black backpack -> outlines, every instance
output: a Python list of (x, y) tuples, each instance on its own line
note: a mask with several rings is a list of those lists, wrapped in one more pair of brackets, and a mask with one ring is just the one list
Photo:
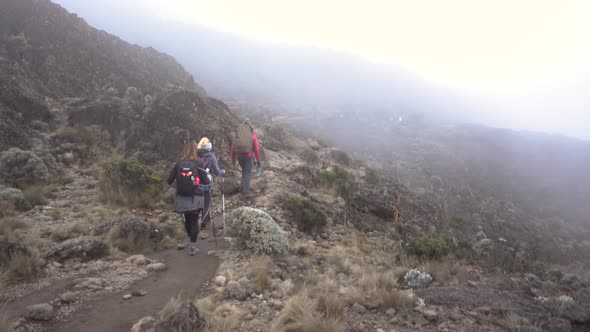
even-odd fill
[(203, 167), (202, 163), (198, 161), (180, 161), (178, 165), (176, 180), (177, 194), (183, 196), (192, 196), (196, 194), (202, 193), (201, 186), (205, 186), (210, 184), (209, 177), (207, 176), (207, 172)]

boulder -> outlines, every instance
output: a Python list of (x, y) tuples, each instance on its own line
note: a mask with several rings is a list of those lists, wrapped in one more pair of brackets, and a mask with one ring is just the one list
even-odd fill
[(50, 260), (56, 260), (61, 262), (75, 258), (85, 260), (90, 260), (100, 258), (108, 255), (109, 251), (107, 244), (99, 240), (90, 238), (77, 238), (73, 239), (67, 240), (54, 246), (44, 254), (44, 258)]
[(150, 316), (148, 316), (141, 319), (131, 327), (131, 332), (155, 332), (155, 328), (157, 323), (157, 321), (154, 317)]
[(32, 305), (26, 308), (26, 318), (37, 321), (48, 321), (52, 319), (55, 315), (53, 310), (53, 306), (47, 303)]
[(191, 302), (190, 303), (182, 305), (176, 312), (169, 316), (165, 324), (170, 330), (175, 331), (201, 331), (205, 328), (206, 323), (202, 317), (201, 317), (197, 307)]
[(146, 265), (150, 263), (150, 260), (148, 259), (143, 255), (133, 255), (126, 258), (126, 261), (139, 266)]
[(219, 275), (221, 276), (216, 276), (213, 281), (216, 286), (221, 287), (225, 286), (226, 282), (226, 277)]
[(234, 280), (230, 281), (229, 281), (225, 287), (225, 292), (226, 294), (229, 298), (236, 299), (240, 301), (245, 301), (248, 296), (246, 289), (238, 282)]
[(271, 217), (262, 210), (246, 207), (242, 207), (234, 210), (229, 216), (228, 221), (228, 235), (237, 239), (237, 245), (244, 249), (249, 249), (253, 251), (257, 254), (265, 254), (269, 255), (276, 254), (283, 254), (287, 252), (288, 248), (287, 234)]
[(31, 151), (26, 151), (15, 148), (11, 148), (10, 150), (3, 152), (0, 156), (0, 182), (13, 186), (20, 187), (47, 183), (49, 176), (48, 168), (40, 158)]
[(127, 215), (97, 227), (95, 234), (101, 233), (105, 233), (112, 228), (111, 239), (117, 248), (123, 251), (130, 252), (134, 251), (134, 243), (148, 243), (154, 249), (158, 248), (163, 239), (167, 237), (174, 237), (176, 233), (176, 229), (173, 225), (161, 224), (155, 225), (146, 221), (144, 217), (133, 215)]
[(66, 303), (66, 304), (74, 302), (77, 298), (77, 297), (76, 293), (68, 291), (60, 296), (60, 300), (64, 303)]
[(154, 263), (147, 265), (146, 270), (149, 272), (161, 272), (166, 270), (167, 268), (167, 267), (164, 263), (158, 262), (156, 263)]

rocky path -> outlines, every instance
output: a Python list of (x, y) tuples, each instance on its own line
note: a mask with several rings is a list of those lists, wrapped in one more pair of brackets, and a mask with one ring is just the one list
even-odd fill
[[(216, 249), (213, 240), (209, 241), (205, 240), (199, 242), (200, 254), (193, 256), (189, 256), (187, 250), (180, 251), (172, 249), (153, 254), (146, 257), (151, 261), (165, 262), (166, 270), (151, 273), (148, 278), (138, 280), (132, 283), (128, 288), (95, 296), (86, 301), (72, 313), (61, 319), (54, 319), (47, 323), (39, 323), (27, 326), (35, 331), (129, 331), (132, 325), (143, 317), (157, 314), (173, 296), (180, 295), (184, 297), (194, 299), (206, 286), (209, 280), (214, 277), (219, 265), (219, 259), (214, 255), (208, 253)], [(28, 306), (40, 303), (49, 303), (63, 294), (76, 288), (76, 280), (70, 279), (55, 281), (46, 287), (8, 303), (7, 308), (8, 317), (14, 320), (25, 315)], [(128, 300), (123, 299), (123, 295), (135, 293), (145, 292), (145, 296), (133, 296)], [(102, 276), (100, 271), (94, 274), (86, 276), (86, 279), (98, 279)], [(224, 250), (220, 242), (217, 249)]]
[[(146, 316), (154, 315), (164, 307), (171, 297), (179, 294), (184, 297), (194, 299), (214, 276), (219, 264), (218, 260), (215, 256), (206, 254), (210, 250), (214, 250), (214, 242), (201, 241), (199, 245), (200, 249), (200, 255), (190, 257), (186, 251), (169, 250), (150, 256), (150, 258), (166, 262), (167, 270), (153, 275), (148, 278), (134, 283), (129, 290), (106, 296), (71, 315), (66, 322), (55, 322), (45, 330), (65, 332), (72, 331), (100, 332), (107, 331), (122, 331), (128, 332), (134, 323)], [(124, 300), (123, 296), (128, 293), (145, 289), (146, 296), (134, 297), (129, 300)]]

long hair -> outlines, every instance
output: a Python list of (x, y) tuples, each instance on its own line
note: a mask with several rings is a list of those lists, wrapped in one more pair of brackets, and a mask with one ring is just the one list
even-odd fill
[(183, 153), (182, 160), (197, 160), (197, 150), (195, 145), (190, 139), (186, 139), (184, 143)]

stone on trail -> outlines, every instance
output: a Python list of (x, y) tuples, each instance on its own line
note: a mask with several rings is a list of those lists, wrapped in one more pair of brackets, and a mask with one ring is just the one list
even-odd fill
[(49, 321), (54, 317), (53, 306), (47, 303), (38, 304), (27, 307), (26, 312), (26, 318), (37, 321)]
[(126, 258), (126, 261), (136, 265), (146, 265), (150, 263), (150, 260), (145, 257), (146, 256), (139, 254), (141, 255), (133, 255)]
[(186, 244), (184, 243), (178, 243), (177, 245), (177, 249), (180, 250), (184, 250), (186, 248)]
[(132, 295), (136, 297), (142, 297), (147, 295), (147, 291), (143, 290), (136, 290), (132, 292)]
[(123, 300), (128, 300), (132, 299), (133, 295), (132, 297), (132, 294), (126, 294), (122, 296)]
[(154, 263), (147, 265), (146, 270), (149, 272), (161, 272), (166, 270), (167, 268), (167, 267), (164, 263), (158, 262), (159, 263)]
[(226, 277), (219, 275), (220, 276), (216, 276), (213, 281), (216, 286), (221, 287), (225, 286), (226, 282)]
[(68, 291), (60, 296), (60, 300), (64, 303), (71, 303), (75, 301), (77, 297), (76, 293)]
[(135, 323), (131, 329), (131, 332), (154, 332), (156, 327), (157, 321), (154, 317), (150, 316), (148, 316), (141, 319), (136, 323)]
[(234, 280), (228, 282), (225, 288), (226, 293), (229, 298), (236, 299), (242, 301), (246, 300), (248, 296), (246, 291), (244, 287), (238, 282)]

